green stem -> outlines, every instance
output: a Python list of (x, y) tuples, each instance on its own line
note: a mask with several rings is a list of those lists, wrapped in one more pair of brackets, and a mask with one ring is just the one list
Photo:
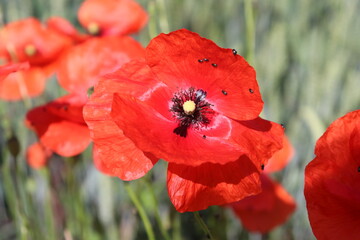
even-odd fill
[(153, 185), (151, 183), (148, 179), (146, 179), (146, 183), (149, 190), (150, 190), (150, 194), (153, 199), (154, 204), (153, 209), (154, 207), (154, 212), (155, 218), (159, 226), (161, 233), (163, 236), (165, 240), (171, 240), (171, 239), (167, 231), (164, 227), (162, 223), (162, 221), (159, 212), (158, 206), (158, 202), (155, 194), (154, 191)]
[(200, 212), (193, 212), (196, 220), (199, 224), (207, 236), (210, 240), (214, 240), (214, 238), (211, 233), (209, 229), (201, 217), (199, 213)]
[(128, 182), (124, 182), (124, 186), (131, 200), (135, 206), (141, 218), (143, 223), (149, 240), (155, 240), (155, 236), (151, 226), (149, 218), (148, 218), (144, 209), (140, 202), (140, 201), (131, 187)]
[(247, 61), (251, 64), (253, 64), (254, 57), (255, 41), (255, 25), (253, 8), (252, 4), (252, 0), (244, 0), (245, 2), (244, 10), (246, 29), (246, 47), (247, 45), (246, 53), (246, 57)]

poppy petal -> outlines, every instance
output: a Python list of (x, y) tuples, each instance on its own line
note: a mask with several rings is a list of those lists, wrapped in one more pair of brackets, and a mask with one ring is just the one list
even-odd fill
[(289, 162), (293, 157), (295, 153), (295, 151), (288, 138), (285, 134), (284, 136), (283, 144), (283, 148), (276, 152), (274, 154), (269, 160), (264, 169), (264, 173), (270, 173), (282, 170)]
[[(55, 100), (45, 105), (32, 109), (27, 113), (26, 118), (28, 124), (37, 134), (40, 140), (41, 144), (60, 155), (67, 157), (76, 155), (84, 151), (87, 146), (89, 145), (90, 141), (89, 131), (81, 115), (82, 109), (70, 101), (77, 98), (70, 96), (65, 98), (70, 99), (68, 102), (64, 102), (64, 98), (60, 98), (59, 102)], [(68, 117), (65, 113), (69, 113)]]
[[(101, 78), (96, 86), (93, 94), (84, 108), (84, 117), (89, 127), (94, 144), (93, 151), (94, 162), (97, 168), (102, 172), (109, 175), (116, 176), (123, 180), (130, 181), (141, 177), (147, 173), (156, 163), (157, 159), (149, 154), (145, 153), (135, 146), (135, 144), (123, 134), (122, 130), (115, 124), (110, 115), (112, 101), (114, 92), (120, 92), (137, 95), (143, 94), (156, 82), (151, 78), (143, 78), (149, 74), (141, 74), (150, 71), (146, 66), (143, 61), (132, 61), (124, 66), (124, 71), (118, 71), (107, 75)], [(134, 81), (120, 80), (125, 71), (131, 71)]]
[(28, 147), (26, 154), (27, 163), (33, 168), (37, 169), (45, 166), (46, 165), (48, 160), (52, 153), (49, 149), (46, 148), (38, 142), (35, 143)]
[(236, 161), (223, 164), (225, 165), (208, 163), (195, 167), (173, 163), (169, 163), (168, 167), (167, 186), (170, 199), (177, 211), (182, 212), (203, 210), (212, 205), (221, 205), (240, 200), (247, 196), (257, 194), (261, 191), (259, 174), (256, 168), (246, 156), (243, 156)]
[(34, 97), (40, 95), (44, 90), (47, 77), (43, 70), (41, 68), (33, 67), (29, 68), (31, 69), (11, 73), (6, 77), (0, 81), (0, 98), (6, 100), (20, 100), (29, 97)]
[(232, 137), (236, 143), (240, 145), (242, 148), (247, 150), (247, 154), (249, 157), (259, 169), (263, 168), (267, 163), (274, 153), (281, 149), (283, 145), (284, 130), (281, 125), (258, 117), (257, 119), (246, 121), (239, 121), (234, 125)]
[(146, 13), (139, 4), (132, 0), (87, 0), (83, 2), (78, 11), (78, 18), (81, 25), (93, 34), (98, 34), (103, 36), (108, 35), (126, 35), (137, 32), (146, 24), (148, 17)]
[(360, 142), (360, 109), (349, 113), (333, 122), (319, 139), (316, 144), (315, 151), (316, 157), (306, 166), (305, 173), (305, 187), (304, 191), (310, 223), (314, 234), (318, 239), (357, 239), (360, 233), (358, 226), (360, 223), (359, 215), (360, 211), (360, 160), (359, 156)]
[(234, 119), (241, 120), (250, 120), (256, 118), (262, 110), (263, 104), (256, 78), (255, 70), (239, 55), (233, 53), (231, 49), (220, 48), (212, 41), (201, 37), (197, 34), (185, 29), (183, 29), (167, 34), (161, 34), (150, 42), (146, 49), (146, 61), (158, 78), (174, 90), (179, 88), (186, 89), (193, 87), (196, 89), (201, 89), (207, 92), (207, 99), (213, 106), (214, 110)]
[(26, 63), (19, 63), (9, 64), (1, 66), (0, 67), (0, 81), (4, 79), (6, 77), (11, 73), (22, 70), (26, 70), (29, 69), (30, 66), (28, 62), (24, 62)]
[(256, 195), (247, 197), (244, 199), (232, 204), (231, 205), (236, 215), (240, 218), (243, 225), (247, 230), (254, 232), (267, 233), (277, 226), (283, 224), (295, 210), (296, 206), (295, 200), (293, 198), (280, 184), (272, 180), (263, 173), (261, 177), (262, 192)]
[[(141, 149), (146, 152), (151, 152), (157, 157), (170, 162), (195, 166), (208, 162), (217, 163), (225, 163), (233, 161), (237, 159), (243, 154), (243, 150), (236, 144), (229, 140), (231, 133), (218, 133), (222, 131), (214, 130), (214, 136), (211, 135), (211, 131), (205, 131), (193, 129), (189, 129), (186, 137), (182, 137), (174, 133), (174, 129), (178, 127), (178, 123), (173, 119), (169, 119), (169, 113), (165, 116), (148, 104), (129, 95), (122, 95), (115, 93), (114, 95), (111, 115), (115, 122), (123, 131), (125, 135), (129, 138)], [(220, 115), (213, 120), (214, 128), (230, 131), (232, 128), (232, 121)], [(163, 96), (167, 96), (166, 89), (161, 87), (152, 93), (154, 95)], [(162, 106), (168, 106), (167, 100), (156, 102)], [(204, 132), (210, 133), (208, 137)], [(226, 138), (222, 135), (225, 134)]]
[(99, 76), (115, 71), (125, 63), (130, 61), (131, 59), (143, 57), (144, 50), (140, 44), (130, 37), (125, 36), (123, 37), (112, 37), (92, 38), (83, 43), (70, 48), (64, 56), (63, 56), (59, 65), (58, 75), (58, 79), (61, 86), (70, 92), (86, 92), (88, 88), (94, 86)]
[(72, 24), (67, 20), (63, 18), (54, 16), (49, 18), (46, 22), (47, 28), (55, 31), (65, 36), (70, 37), (75, 43), (79, 43), (84, 41), (90, 37), (91, 36), (80, 34)]

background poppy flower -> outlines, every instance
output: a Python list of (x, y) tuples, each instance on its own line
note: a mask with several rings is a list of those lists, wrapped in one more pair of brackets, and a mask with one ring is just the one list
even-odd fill
[(37, 142), (35, 143), (34, 143), (27, 148), (26, 157), (27, 163), (33, 168), (37, 169), (43, 167), (47, 164), (48, 159), (51, 157), (52, 153), (52, 151), (43, 146), (41, 143)]
[(94, 35), (100, 35), (104, 36), (111, 35), (126, 35), (137, 32), (146, 24), (148, 17), (146, 13), (139, 4), (132, 0), (87, 0), (83, 2), (78, 11), (78, 19), (82, 26), (90, 33)]
[(21, 62), (28, 61), (32, 65), (43, 66), (48, 64), (55, 60), (63, 50), (71, 44), (68, 38), (66, 38), (56, 32), (49, 29), (42, 25), (40, 21), (34, 18), (28, 18), (18, 21), (12, 22), (4, 26), (0, 31), (0, 53), (2, 53), (1, 57), (5, 59), (9, 62)]
[(29, 111), (26, 116), (26, 121), (29, 127), (35, 131), (39, 138), (40, 143), (47, 148), (60, 155), (67, 157), (76, 155), (84, 151), (87, 146), (89, 145), (90, 141), (89, 131), (83, 119), (82, 112), (83, 107), (87, 99), (87, 95), (66, 95), (39, 107), (37, 107)]
[(7, 64), (7, 65), (0, 66), (0, 81), (4, 79), (6, 77), (11, 73), (21, 70), (24, 70), (29, 68), (29, 64), (28, 62), (24, 62), (24, 63), (11, 64)]
[(83, 43), (68, 49), (60, 61), (57, 74), (59, 83), (61, 86), (70, 92), (86, 92), (88, 88), (93, 86), (96, 82), (99, 76), (114, 71), (133, 58), (140, 58), (144, 56), (144, 49), (140, 44), (130, 37), (125, 36), (121, 37), (111, 37), (92, 38)]
[(280, 170), (286, 165), (293, 156), (294, 150), (285, 134), (284, 136), (284, 147), (273, 155), (264, 169), (264, 173), (260, 176), (262, 192), (256, 195), (247, 197), (230, 205), (234, 212), (240, 219), (243, 225), (248, 231), (264, 233), (270, 232), (275, 227), (285, 222), (294, 211), (296, 207), (295, 199), (277, 182), (268, 177), (266, 173), (269, 173)]
[[(93, 133), (104, 120), (104, 114), (99, 114), (103, 106), (94, 103), (101, 102), (101, 94), (95, 94), (99, 91), (108, 92), (114, 97), (106, 99), (106, 122), (110, 111), (111, 120), (123, 134), (117, 136), (131, 142), (141, 151), (152, 156), (156, 159), (163, 159), (169, 162), (168, 171), (168, 190), (170, 198), (177, 210), (181, 212), (202, 210), (209, 206), (229, 203), (260, 192), (259, 172), (262, 164), (276, 151), (282, 147), (283, 128), (279, 125), (265, 120), (258, 117), (263, 105), (256, 80), (254, 71), (243, 58), (230, 49), (222, 49), (213, 42), (184, 29), (167, 34), (162, 34), (152, 40), (146, 49), (146, 61), (133, 61), (117, 72), (100, 80), (98, 86), (112, 86), (107, 88), (95, 86), (95, 91), (84, 111), (84, 117)], [(136, 91), (138, 87), (147, 90)], [(131, 170), (123, 169), (131, 174)], [(93, 138), (95, 145), (98, 140)]]
[(304, 191), (310, 223), (314, 234), (319, 239), (358, 239), (360, 231), (358, 227), (360, 223), (359, 212), (360, 214), (360, 114), (360, 110), (356, 110), (334, 121), (316, 143), (315, 152), (316, 157), (306, 166), (305, 173), (305, 187)]

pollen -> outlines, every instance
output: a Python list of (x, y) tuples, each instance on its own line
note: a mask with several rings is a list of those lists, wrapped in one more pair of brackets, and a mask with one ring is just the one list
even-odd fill
[(30, 57), (35, 55), (37, 51), (36, 47), (32, 44), (27, 44), (25, 47), (24, 51), (26, 55)]
[(91, 22), (87, 27), (88, 32), (92, 35), (96, 35), (99, 34), (100, 30), (100, 26), (96, 23), (95, 22)]
[(183, 111), (184, 109), (185, 114), (189, 115), (193, 114), (196, 108), (196, 105), (194, 101), (190, 100), (189, 100), (185, 102), (184, 101), (183, 107)]

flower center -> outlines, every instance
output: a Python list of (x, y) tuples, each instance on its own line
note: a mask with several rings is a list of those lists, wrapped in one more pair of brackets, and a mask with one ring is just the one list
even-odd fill
[(181, 90), (175, 93), (172, 99), (173, 104), (170, 109), (173, 114), (174, 118), (179, 122), (178, 126), (172, 131), (176, 134), (182, 137), (187, 137), (187, 131), (189, 127), (194, 127), (195, 129), (199, 129), (207, 126), (210, 122), (215, 112), (211, 108), (212, 105), (205, 100), (207, 93), (200, 89), (194, 90), (196, 89), (192, 87), (187, 90)]
[(183, 105), (183, 109), (185, 113), (185, 114), (189, 115), (193, 114), (196, 108), (196, 105), (194, 101), (190, 100), (186, 101)]

